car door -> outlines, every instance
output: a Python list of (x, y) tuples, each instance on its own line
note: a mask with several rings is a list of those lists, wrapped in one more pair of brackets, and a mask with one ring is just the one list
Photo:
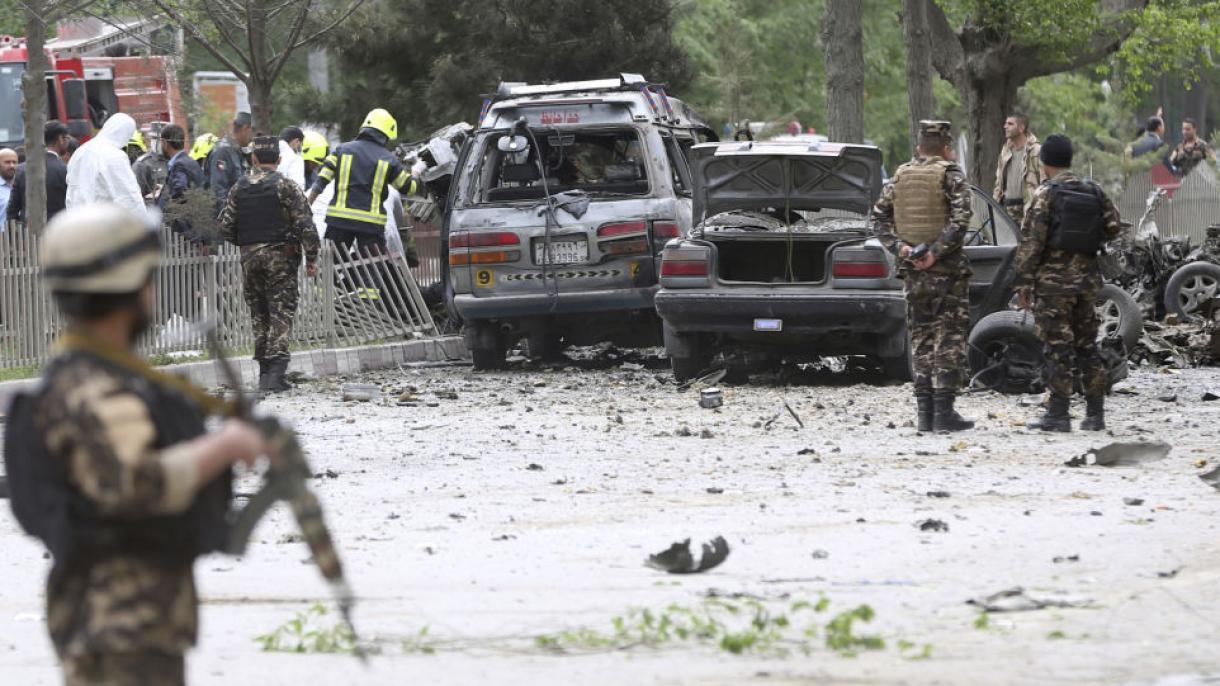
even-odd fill
[[(978, 187), (971, 186), (972, 216), (963, 249), (970, 263), (973, 272), (970, 281), (970, 305), (972, 321), (998, 308), (998, 303), (1008, 289), (1011, 261), (1019, 240), (1019, 228), (1003, 208)], [(997, 283), (997, 275), (1008, 274), (1000, 281), (1006, 283)], [(995, 286), (1000, 287), (993, 292)]]

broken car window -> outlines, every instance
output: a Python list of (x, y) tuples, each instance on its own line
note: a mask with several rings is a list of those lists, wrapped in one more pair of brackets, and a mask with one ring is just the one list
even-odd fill
[(501, 152), (495, 145), (504, 132), (488, 134), (484, 141), (479, 190), (479, 200), (483, 202), (498, 202), (542, 199), (545, 195), (542, 173), (545, 173), (546, 188), (553, 194), (571, 190), (582, 190), (592, 195), (646, 195), (649, 191), (649, 183), (642, 145), (638, 134), (633, 128), (577, 131), (534, 128), (528, 151), (512, 153)]

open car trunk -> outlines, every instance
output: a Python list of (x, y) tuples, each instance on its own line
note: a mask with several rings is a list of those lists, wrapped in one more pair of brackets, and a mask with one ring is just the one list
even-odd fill
[(813, 212), (793, 213), (794, 224), (789, 225), (772, 214), (746, 211), (727, 213), (711, 218), (702, 228), (702, 237), (717, 246), (717, 277), (722, 281), (782, 284), (787, 283), (822, 283), (828, 277), (831, 247), (841, 242), (866, 238), (865, 219), (856, 217), (822, 217)]

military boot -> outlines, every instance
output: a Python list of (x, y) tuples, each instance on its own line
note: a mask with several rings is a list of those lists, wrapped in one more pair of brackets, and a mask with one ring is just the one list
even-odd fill
[(933, 419), (934, 415), (932, 390), (929, 388), (916, 388), (915, 392), (915, 396), (917, 403), (917, 431), (925, 433), (933, 430)]
[(972, 429), (975, 422), (966, 419), (959, 415), (954, 408), (956, 390), (934, 390), (933, 397), (933, 429), (937, 432), (951, 432)]
[(1086, 417), (1081, 423), (1079, 429), (1087, 431), (1101, 431), (1105, 430), (1104, 406), (1104, 395), (1100, 395), (1086, 398)]
[(1052, 395), (1049, 400), (1047, 408), (1043, 416), (1038, 420), (1027, 423), (1027, 428), (1056, 432), (1071, 432), (1071, 426), (1069, 412), (1069, 398), (1064, 396)]
[(269, 386), (270, 380), (270, 369), (272, 362), (259, 359), (257, 362), (259, 367), (258, 390), (261, 392), (266, 392), (270, 390)]
[(278, 358), (269, 362), (267, 391), (274, 392), (278, 392), (291, 390), (294, 387), (286, 381), (285, 376), (290, 359), (288, 358)]

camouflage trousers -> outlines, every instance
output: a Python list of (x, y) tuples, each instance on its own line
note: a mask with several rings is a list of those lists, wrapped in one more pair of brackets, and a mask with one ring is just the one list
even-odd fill
[(297, 275), (299, 260), (298, 253), (282, 246), (275, 246), (242, 255), (244, 297), (250, 310), (255, 344), (254, 359), (264, 361), (290, 358), (288, 344), (298, 303), (298, 288)]
[(915, 387), (957, 390), (964, 385), (967, 365), (966, 340), (969, 328), (969, 276), (965, 274), (911, 271), (905, 273), (906, 319), (909, 336)]
[(1071, 397), (1075, 374), (1080, 373), (1082, 391), (1087, 398), (1104, 395), (1108, 389), (1108, 374), (1097, 344), (1099, 321), (1095, 306), (1099, 284), (1086, 282), (1078, 292), (1050, 295), (1039, 294), (1036, 298), (1034, 314), (1037, 333), (1043, 342), (1045, 362), (1043, 380), (1046, 386), (1056, 396)]
[(182, 654), (171, 654), (156, 652), (135, 652), (131, 653), (96, 653), (66, 658), (63, 664), (65, 686), (181, 686), (185, 684), (185, 661)]

